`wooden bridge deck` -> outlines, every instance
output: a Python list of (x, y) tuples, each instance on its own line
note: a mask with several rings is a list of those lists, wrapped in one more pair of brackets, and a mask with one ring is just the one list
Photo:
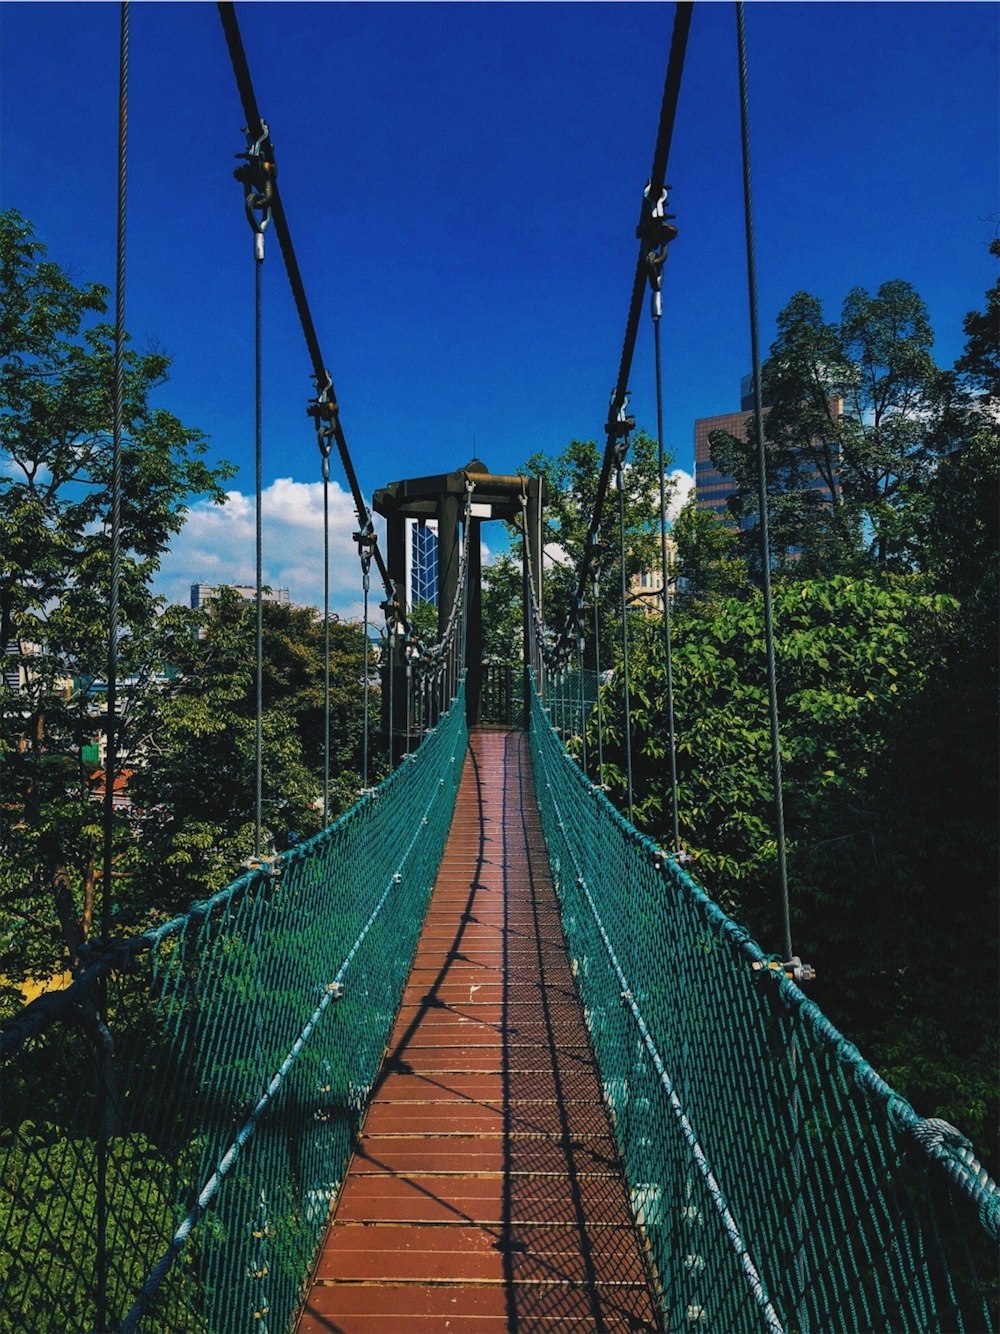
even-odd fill
[(526, 737), (519, 733), (481, 730), (472, 735), (452, 828), (388, 1052), (316, 1268), (297, 1334), (399, 1334), (586, 1331), (657, 1331), (659, 1325), (567, 956), (534, 799)]

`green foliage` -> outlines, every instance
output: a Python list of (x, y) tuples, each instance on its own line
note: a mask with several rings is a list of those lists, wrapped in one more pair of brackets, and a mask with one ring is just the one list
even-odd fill
[[(4, 1164), (4, 1180), (0, 1187), (0, 1236), (21, 1238), (18, 1250), (0, 1249), (0, 1280), (6, 1297), (0, 1312), (0, 1334), (24, 1334), (35, 1329), (78, 1329), (81, 1311), (93, 1310), (96, 1268), (96, 1147), (93, 1139), (66, 1140), (62, 1127), (27, 1121), (0, 1136), (0, 1157)], [(163, 1246), (178, 1221), (173, 1198), (162, 1189), (169, 1178), (162, 1155), (141, 1133), (108, 1141), (107, 1188), (117, 1204), (108, 1221), (107, 1246), (113, 1259), (109, 1273), (108, 1300), (110, 1310), (126, 1311), (146, 1276), (147, 1257)], [(208, 1325), (197, 1313), (197, 1284), (190, 1265), (178, 1265), (167, 1277), (160, 1305), (176, 1314), (183, 1311), (184, 1329), (194, 1334), (207, 1334)], [(177, 1326), (154, 1319), (146, 1327), (164, 1332)]]
[[(772, 553), (780, 567), (813, 575), (833, 569), (860, 574), (865, 568), (904, 571), (921, 567), (920, 535), (926, 492), (940, 454), (936, 425), (941, 409), (942, 376), (930, 354), (933, 337), (923, 301), (909, 284), (895, 279), (882, 285), (875, 296), (858, 287), (845, 297), (839, 323), (825, 322), (819, 300), (800, 291), (778, 316), (778, 335), (763, 369), (764, 425)], [(758, 514), (755, 432), (750, 429), (745, 443), (723, 431), (712, 434), (711, 446), (716, 464), (736, 477), (740, 489), (732, 504), (734, 517), (749, 518)], [(758, 562), (756, 522), (746, 531), (747, 558)]]
[(671, 533), (676, 552), (674, 568), (678, 603), (685, 606), (703, 604), (719, 596), (739, 596), (747, 589), (748, 575), (746, 563), (741, 554), (738, 535), (727, 526), (719, 522), (711, 512), (699, 508), (693, 496), (679, 513), (672, 526)]
[[(229, 882), (240, 862), (252, 852), (255, 803), (255, 607), (224, 588), (200, 618), (179, 608), (167, 609), (161, 622), (177, 674), (163, 696), (154, 754), (133, 778), (133, 798), (142, 812), (142, 874), (153, 901), (162, 910), (175, 910)], [(321, 828), (324, 755), (324, 626), (310, 609), (263, 603), (263, 833), (265, 840), (279, 838), (289, 829), (304, 837)], [(362, 627), (330, 620), (330, 812), (333, 817), (356, 800), (362, 783), (364, 642)], [(372, 772), (378, 777), (379, 755), (372, 749)]]
[[(84, 748), (102, 731), (100, 682), (106, 670), (109, 587), (113, 329), (99, 318), (106, 310), (107, 290), (92, 283), (78, 288), (46, 255), (27, 221), (11, 210), (0, 215), (0, 641), (10, 678), (0, 682), (0, 770), (3, 780), (0, 844), (0, 969), (8, 978), (72, 967), (93, 922), (100, 835), (99, 809), (90, 801), (92, 765), (84, 764)], [(205, 440), (152, 401), (170, 363), (162, 354), (125, 348), (124, 360), (119, 679), (123, 683), (117, 749), (126, 768), (147, 745), (157, 726), (156, 677), (162, 665), (157, 617), (160, 607), (147, 585), (193, 497), (203, 494), (221, 503), (227, 467), (210, 468), (204, 461)], [(119, 858), (127, 858), (134, 839), (121, 818), (115, 835)]]
[[(915, 575), (879, 583), (838, 575), (826, 580), (786, 580), (775, 587), (785, 817), (795, 948), (819, 970), (815, 995), (831, 1017), (893, 1073), (901, 1092), (979, 1135), (994, 1097), (988, 1070), (995, 1053), (991, 1028), (984, 1030), (982, 1012), (996, 997), (996, 776), (992, 742), (996, 710), (961, 652), (962, 606)], [(781, 935), (761, 598), (717, 598), (711, 608), (675, 618), (674, 667), (680, 831), (697, 858), (697, 876), (726, 909), (748, 924), (766, 948), (780, 949)], [(632, 704), (637, 822), (663, 841), (670, 841), (663, 654), (655, 624), (636, 649)], [(614, 719), (604, 744), (611, 780), (619, 798), (623, 794), (620, 703), (614, 682), (607, 692)], [(962, 953), (965, 981), (956, 996), (948, 943)]]
[[(579, 566), (583, 559), (602, 466), (602, 453), (594, 442), (572, 441), (557, 458), (535, 453), (520, 471), (540, 475), (544, 480), (544, 540), (549, 557), (545, 560), (543, 600), (546, 624), (555, 629), (562, 626), (570, 612)], [(658, 449), (656, 441), (641, 431), (632, 436), (628, 458), (623, 469), (625, 587), (629, 587), (633, 576), (660, 569)], [(603, 665), (608, 665), (621, 634), (621, 551), (619, 499), (612, 474), (597, 539), (605, 551), (599, 589), (600, 657)], [(512, 530), (516, 553), (520, 552), (519, 525)], [(668, 476), (666, 487), (668, 504), (673, 484)]]

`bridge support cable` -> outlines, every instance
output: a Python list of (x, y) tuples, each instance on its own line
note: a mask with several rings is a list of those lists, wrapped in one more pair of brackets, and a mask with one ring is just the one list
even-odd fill
[(660, 567), (663, 604), (662, 618), (671, 796), (673, 847), (676, 854), (681, 853), (677, 783), (677, 758), (672, 659), (672, 616), (668, 541), (664, 436), (663, 427), (663, 386), (661, 340), (663, 270), (669, 244), (677, 234), (665, 210), (667, 193), (665, 188), (660, 200), (652, 204), (646, 218), (646, 233), (645, 242), (648, 280), (651, 290), (650, 308), (654, 339), (654, 364), (656, 404), (658, 475), (659, 487)]
[(624, 457), (629, 443), (625, 434), (620, 443), (616, 457), (616, 486), (618, 493), (620, 581), (623, 723), (625, 743), (627, 810), (629, 821), (633, 820), (634, 800), (630, 681), (630, 669), (628, 619), (628, 584), (625, 512), (625, 498)]
[[(123, 441), (126, 263), (128, 96), (129, 74), (129, 4), (124, 0), (120, 7), (117, 154), (115, 311), (112, 398), (112, 459), (110, 496), (106, 738), (104, 774), (101, 922), (102, 941), (110, 941), (112, 926), (112, 875), (114, 859), (114, 799), (118, 765), (118, 708), (117, 695), (121, 559), (122, 464)], [(107, 1317), (108, 1279), (107, 1256), (108, 1200), (108, 1173), (109, 1089), (111, 1052), (106, 1043), (99, 1043), (96, 1052), (100, 1080), (101, 1122), (96, 1143), (96, 1237), (95, 1308), (98, 1327), (103, 1330)], [(101, 985), (98, 997), (98, 1023), (106, 1034), (107, 989)]]
[(599, 559), (591, 565), (594, 630), (596, 687), (597, 764), (598, 786), (601, 790), (605, 789), (603, 741), (603, 719), (602, 678), (600, 652), (600, 578), (601, 568)]
[(375, 535), (370, 520), (368, 526), (353, 535), (358, 548), (362, 577), (363, 606), (364, 657), (363, 662), (364, 680), (363, 727), (362, 758), (363, 790), (368, 790), (369, 784), (370, 682), (370, 570), (375, 539)]
[[(370, 513), (360, 488), (339, 414), (339, 408), (331, 375), (323, 358), (278, 186), (275, 178), (271, 203), (274, 226), (312, 367), (318, 397), (308, 411), (315, 416), (319, 412), (328, 422), (354, 502), (360, 528), (364, 531), (370, 523)], [(218, 0), (217, 5), (249, 134), (262, 140), (267, 162), (275, 163), (274, 147), (265, 123), (260, 116), (246, 55), (233, 3)], [(382, 553), (375, 546), (373, 556), (387, 595), (392, 598), (394, 590)]]
[(234, 173), (244, 190), (244, 209), (253, 237), (254, 289), (254, 395), (255, 429), (255, 776), (254, 857), (261, 857), (263, 793), (263, 537), (262, 514), (263, 473), (262, 468), (262, 368), (263, 348), (262, 325), (262, 273), (265, 251), (264, 236), (271, 219), (274, 183), (274, 165), (266, 150), (269, 130), (264, 122), (255, 138), (248, 129), (246, 150), (238, 155), (244, 162)]
[[(617, 380), (610, 401), (608, 423), (613, 423), (625, 405), (647, 278), (647, 263), (644, 236), (646, 211), (663, 193), (688, 41), (693, 5), (685, 0), (677, 1), (653, 158), (644, 198), (638, 234), (640, 243), (630, 300)], [(614, 446), (609, 436), (598, 481), (585, 555), (580, 568), (576, 592), (578, 601), (582, 599), (589, 581), (589, 550), (598, 537), (605, 500), (614, 466)], [(568, 625), (560, 638), (568, 638), (571, 631)]]
[(791, 931), (783, 800), (783, 789), (773, 607), (771, 583), (771, 555), (769, 535), (767, 471), (763, 432), (763, 410), (751, 175), (746, 41), (743, 4), (737, 0), (736, 7), (744, 207), (754, 408), (753, 416), (757, 463), (758, 503), (758, 522), (766, 648), (773, 787), (775, 809), (778, 865), (783, 923), (785, 958), (790, 961), (794, 957)]

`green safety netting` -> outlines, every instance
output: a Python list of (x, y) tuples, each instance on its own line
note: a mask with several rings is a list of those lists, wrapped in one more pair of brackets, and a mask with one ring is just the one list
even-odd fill
[(622, 817), (572, 760), (559, 740), (558, 723), (535, 698), (532, 705), (531, 746), (542, 824), (558, 889), (566, 937), (627, 1177), (669, 1330), (768, 1331), (772, 1334), (857, 1334), (861, 1331), (977, 1332), (996, 1329), (996, 1242), (1000, 1228), (1000, 1195), (961, 1134), (943, 1122), (919, 1118), (786, 976), (680, 867)]
[(36, 1001), (3, 1033), (3, 1117), (0, 1130), (0, 1334), (135, 1329), (191, 1334), (289, 1330), (398, 1007), (450, 823), (467, 742), (463, 689), (449, 713), (388, 779), (324, 832), (144, 937), (118, 943), (66, 991)]

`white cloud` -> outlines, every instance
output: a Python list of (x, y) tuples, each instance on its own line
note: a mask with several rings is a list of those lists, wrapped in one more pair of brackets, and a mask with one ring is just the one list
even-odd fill
[[(173, 602), (188, 603), (192, 582), (253, 584), (255, 580), (256, 519), (254, 497), (232, 490), (223, 506), (198, 501), (190, 510), (184, 527), (174, 539), (154, 584), (155, 591)], [(323, 487), (321, 482), (302, 483), (279, 477), (262, 494), (263, 583), (288, 589), (293, 604), (323, 606)], [(330, 609), (345, 617), (360, 618), (362, 611), (361, 569), (353, 534), (359, 525), (350, 494), (332, 480), (329, 489), (330, 539)], [(377, 568), (372, 566), (370, 614), (374, 620), (382, 594)], [(381, 548), (384, 552), (384, 527), (376, 517)]]
[(669, 477), (674, 484), (672, 494), (668, 502), (667, 516), (668, 522), (672, 524), (676, 519), (680, 511), (692, 496), (695, 489), (695, 479), (691, 474), (680, 468), (670, 470)]

